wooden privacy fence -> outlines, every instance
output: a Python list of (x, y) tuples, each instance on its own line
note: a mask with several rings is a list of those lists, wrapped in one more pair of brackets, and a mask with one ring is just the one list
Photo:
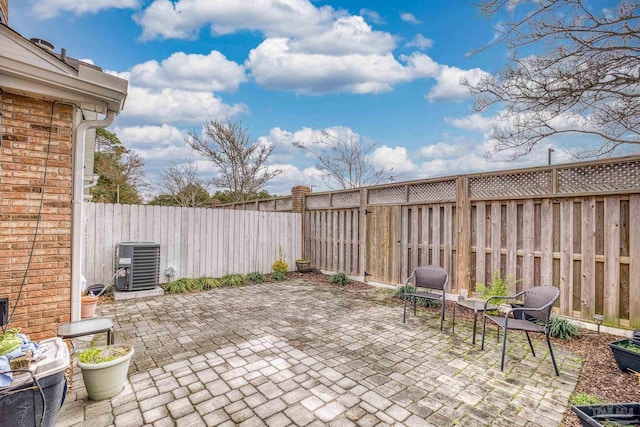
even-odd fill
[(560, 288), (561, 296), (557, 308), (561, 314), (589, 320), (597, 313), (604, 314), (606, 323), (614, 325), (640, 327), (640, 156), (607, 160), (518, 170), (465, 175), (308, 195), (305, 201), (304, 243), (305, 255), (317, 267), (327, 270), (342, 271), (374, 281), (393, 284), (402, 283), (415, 266), (429, 264), (441, 265), (449, 271), (454, 292), (464, 288), (474, 292), (476, 282), (488, 283), (495, 272), (514, 281), (513, 292), (543, 284), (552, 284)]
[(114, 257), (116, 245), (121, 242), (147, 241), (160, 244), (160, 283), (166, 282), (165, 269), (173, 265), (177, 270), (177, 278), (206, 276), (219, 277), (227, 273), (270, 272), (272, 264), (281, 254), (292, 270), (295, 266), (295, 260), (301, 257), (301, 215), (297, 213), (271, 212), (257, 212), (223, 209), (193, 208), (87, 203), (85, 207), (85, 247), (83, 259), (83, 271), (88, 283), (108, 283), (114, 272)]

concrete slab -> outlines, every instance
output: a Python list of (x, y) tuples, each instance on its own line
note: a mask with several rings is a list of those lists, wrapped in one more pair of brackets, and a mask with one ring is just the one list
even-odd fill
[(158, 286), (150, 290), (128, 291), (114, 291), (114, 301), (120, 301), (145, 298), (163, 296), (165, 291), (160, 287)]

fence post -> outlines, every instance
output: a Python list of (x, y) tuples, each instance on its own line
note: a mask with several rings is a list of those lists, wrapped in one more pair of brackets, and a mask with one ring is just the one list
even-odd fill
[(293, 187), (291, 190), (292, 198), (292, 212), (301, 214), (301, 256), (303, 259), (306, 258), (305, 242), (306, 237), (305, 234), (305, 196), (311, 193), (311, 188), (303, 185)]
[(471, 206), (469, 198), (469, 180), (467, 176), (458, 176), (456, 179), (456, 206), (457, 228), (458, 241), (457, 250), (457, 288), (458, 292), (462, 289), (471, 290), (470, 286), (471, 278)]

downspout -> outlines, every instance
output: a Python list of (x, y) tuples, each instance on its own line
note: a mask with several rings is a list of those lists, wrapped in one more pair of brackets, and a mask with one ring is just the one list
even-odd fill
[(82, 261), (84, 233), (84, 207), (83, 203), (84, 175), (84, 153), (86, 133), (89, 129), (104, 128), (112, 124), (116, 116), (115, 111), (107, 110), (105, 118), (101, 120), (84, 120), (80, 122), (75, 131), (75, 144), (73, 152), (72, 226), (72, 241), (71, 250), (72, 254), (71, 277), (71, 321), (75, 321), (80, 320), (80, 310), (81, 292), (80, 281), (82, 273)]

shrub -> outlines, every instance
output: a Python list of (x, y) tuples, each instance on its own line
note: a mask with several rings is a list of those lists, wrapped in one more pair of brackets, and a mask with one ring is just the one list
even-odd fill
[(247, 274), (247, 279), (251, 281), (261, 283), (265, 281), (266, 279), (265, 275), (257, 271), (255, 271)]
[(570, 400), (571, 404), (576, 405), (595, 405), (603, 403), (599, 398), (593, 395), (586, 394), (582, 393), (579, 393), (570, 395)]
[[(419, 306), (430, 308), (438, 305), (438, 301), (430, 299), (422, 298), (417, 298), (415, 303)], [(392, 295), (401, 299), (404, 299), (405, 291), (405, 286), (398, 286)], [(415, 286), (407, 286), (408, 294), (415, 292)]]
[(339, 285), (340, 286), (344, 286), (349, 285), (350, 281), (346, 274), (342, 272), (340, 272), (333, 274), (330, 278), (330, 283)]
[(281, 281), (286, 279), (286, 275), (284, 272), (278, 271), (274, 271), (271, 275), (272, 279), (277, 281)]
[(161, 286), (163, 289), (171, 294), (178, 294), (185, 293), (189, 292), (195, 288), (194, 279), (183, 278), (167, 283)]
[(221, 285), (220, 281), (212, 277), (200, 277), (202, 278), (198, 279), (200, 289), (202, 289), (206, 290), (216, 288), (221, 286)]
[(246, 277), (244, 275), (235, 273), (225, 274), (225, 275), (221, 277), (220, 281), (223, 286), (235, 287), (239, 287), (245, 285), (246, 281)]
[(555, 316), (552, 316), (549, 321), (549, 332), (552, 337), (556, 337), (565, 340), (570, 340), (578, 334), (578, 327), (572, 323), (567, 319)]
[(272, 267), (272, 271), (275, 273), (282, 273), (284, 276), (288, 270), (288, 265), (283, 259), (279, 258), (273, 263)]
[[(498, 270), (493, 275), (492, 281), (487, 285), (480, 283), (476, 283), (476, 290), (479, 298), (487, 300), (486, 299), (496, 296), (504, 296), (508, 295), (508, 291), (512, 284), (512, 279), (509, 277), (502, 279)], [(499, 305), (503, 303), (504, 299), (494, 299), (491, 304)]]

